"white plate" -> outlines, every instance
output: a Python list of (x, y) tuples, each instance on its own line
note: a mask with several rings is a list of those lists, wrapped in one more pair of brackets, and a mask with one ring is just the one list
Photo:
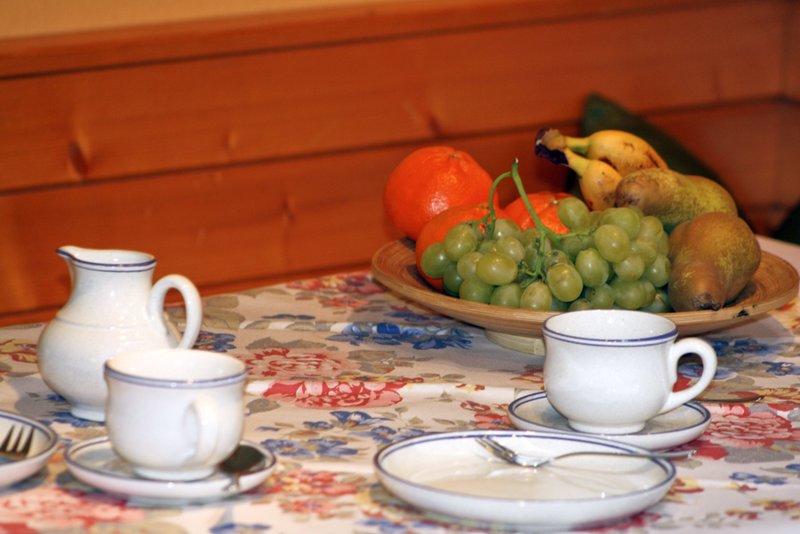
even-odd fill
[[(583, 435), (601, 437), (652, 450), (668, 449), (684, 444), (702, 435), (710, 422), (710, 412), (699, 403), (691, 402), (651, 419), (641, 431), (635, 433), (607, 435), (579, 433)], [(518, 428), (526, 430), (566, 432), (573, 432), (566, 419), (554, 409), (547, 399), (544, 391), (518, 397), (508, 407), (511, 422)]]
[(0, 458), (0, 488), (10, 486), (33, 475), (43, 468), (58, 446), (58, 436), (51, 428), (37, 421), (12, 412), (0, 411), (0, 441), (5, 438), (11, 427), (15, 427), (12, 439), (16, 439), (19, 431), (24, 428), (27, 436), (28, 429), (33, 428), (33, 439), (30, 454), (26, 459), (12, 461), (5, 458)]
[(451, 521), (465, 520), (477, 523), (482, 527), (503, 526), (533, 530), (578, 528), (608, 524), (639, 512), (657, 503), (668, 491), (675, 477), (675, 468), (670, 462), (662, 460), (598, 456), (571, 457), (536, 469), (514, 466), (494, 457), (475, 440), (479, 436), (492, 436), (503, 444), (520, 452), (536, 456), (549, 456), (576, 450), (631, 451), (643, 452), (641, 448), (595, 437), (564, 434), (515, 431), (467, 431), (425, 435), (394, 443), (381, 450), (373, 459), (376, 475), (385, 488), (399, 498), (426, 511), (446, 516)]
[[(107, 437), (72, 444), (64, 455), (68, 471), (77, 479), (86, 484), (109, 493), (151, 504), (170, 506), (187, 503), (212, 501), (233, 495), (237, 492), (225, 491), (231, 480), (227, 474), (218, 471), (205, 479), (190, 481), (166, 481), (147, 479), (134, 474), (127, 462), (116, 455)], [(256, 444), (243, 439), (242, 443), (255, 448), (264, 455), (264, 464), (254, 471), (240, 476), (240, 492), (247, 491), (262, 483), (274, 469), (276, 458), (271, 452)]]

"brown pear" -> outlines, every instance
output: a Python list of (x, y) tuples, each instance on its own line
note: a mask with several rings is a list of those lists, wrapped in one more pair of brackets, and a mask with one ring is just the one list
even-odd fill
[(668, 289), (669, 300), (674, 311), (716, 310), (735, 299), (748, 283), (760, 264), (761, 252), (758, 241), (746, 222), (734, 214), (719, 212), (707, 212), (677, 226), (669, 236), (669, 257), (672, 269)]

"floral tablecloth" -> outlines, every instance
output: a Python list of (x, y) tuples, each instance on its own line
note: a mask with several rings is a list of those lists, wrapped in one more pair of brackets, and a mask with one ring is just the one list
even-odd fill
[[(491, 344), (480, 329), (437, 315), (388, 293), (365, 272), (352, 272), (206, 298), (204, 325), (196, 347), (231, 354), (250, 366), (245, 437), (275, 451), (279, 464), (267, 482), (249, 492), (214, 503), (176, 508), (145, 506), (100, 492), (77, 481), (66, 471), (62, 452), (69, 444), (106, 434), (104, 425), (71, 417), (67, 404), (44, 385), (37, 371), (36, 346), (41, 324), (0, 328), (0, 408), (39, 419), (56, 430), (64, 443), (42, 472), (10, 488), (0, 489), (0, 532), (91, 532), (336, 533), (473, 532), (476, 527), (433, 519), (393, 497), (377, 482), (372, 469), (372, 457), (382, 445), (423, 433), (468, 429), (513, 429), (505, 409), (518, 394), (542, 389), (542, 359)], [(619, 524), (596, 530), (604, 532), (800, 532), (800, 304), (796, 300), (777, 311), (738, 327), (704, 336), (717, 350), (720, 368), (710, 391), (715, 394), (755, 393), (764, 397), (756, 403), (706, 403), (713, 420), (704, 435), (685, 446), (699, 451), (692, 459), (677, 461), (677, 480), (662, 502)], [(697, 371), (689, 362), (681, 368), (681, 381), (690, 381)], [(788, 249), (796, 266), (800, 264), (800, 249)], [(179, 323), (181, 308), (170, 310)]]

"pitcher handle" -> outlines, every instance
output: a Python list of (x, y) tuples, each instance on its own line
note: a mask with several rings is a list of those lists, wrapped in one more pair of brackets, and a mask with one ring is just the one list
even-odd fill
[(148, 304), (148, 315), (163, 335), (168, 336), (169, 332), (163, 313), (166, 294), (171, 289), (175, 289), (180, 292), (185, 303), (186, 317), (186, 323), (183, 335), (176, 347), (188, 349), (193, 346), (199, 334), (203, 316), (201, 299), (198, 291), (192, 282), (184, 276), (176, 274), (170, 274), (157, 281), (152, 287)]
[(717, 358), (713, 347), (705, 341), (699, 338), (685, 338), (673, 344), (670, 351), (668, 359), (669, 373), (673, 384), (677, 378), (677, 368), (680, 357), (686, 354), (695, 353), (700, 356), (703, 366), (702, 374), (696, 383), (685, 389), (670, 393), (664, 405), (659, 413), (664, 413), (690, 401), (701, 394), (711, 382), (715, 375), (717, 366)]

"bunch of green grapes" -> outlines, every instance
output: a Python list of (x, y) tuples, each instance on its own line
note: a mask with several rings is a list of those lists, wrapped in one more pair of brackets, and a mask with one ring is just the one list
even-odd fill
[(657, 217), (644, 215), (635, 207), (615, 207), (593, 212), (579, 198), (571, 197), (560, 201), (557, 214), (570, 233), (558, 235), (541, 225), (522, 231), (513, 220), (498, 219), (488, 224), (461, 223), (449, 230), (442, 242), (432, 244), (423, 253), (419, 266), (428, 277), (442, 279), (445, 293), (466, 300), (504, 306), (546, 311), (621, 308), (663, 312), (670, 311), (666, 290), (671, 268), (668, 256), (668, 235)]

